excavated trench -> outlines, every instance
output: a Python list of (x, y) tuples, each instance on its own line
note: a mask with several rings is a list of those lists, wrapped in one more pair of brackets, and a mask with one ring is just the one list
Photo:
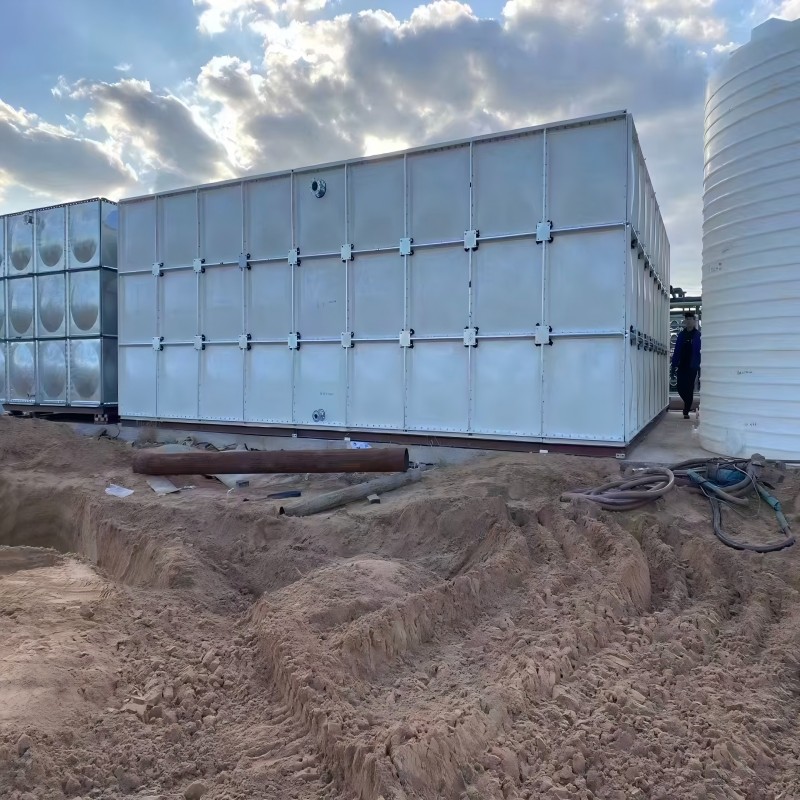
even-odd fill
[(192, 572), (183, 548), (144, 534), (132, 523), (130, 511), (113, 513), (101, 504), (90, 500), (79, 489), (34, 483), (31, 478), (3, 476), (0, 480), (0, 547), (13, 548), (15, 555), (6, 550), (3, 562), (9, 570), (12, 563), (46, 565), (52, 563), (55, 553), (75, 556), (92, 564), (108, 578), (124, 584), (156, 588), (173, 588), (192, 585)]

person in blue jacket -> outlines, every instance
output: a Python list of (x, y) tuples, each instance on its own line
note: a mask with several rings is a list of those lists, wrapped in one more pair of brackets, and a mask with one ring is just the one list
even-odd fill
[(684, 404), (683, 414), (685, 419), (689, 419), (694, 397), (694, 391), (700, 366), (701, 356), (701, 333), (696, 327), (696, 318), (694, 312), (686, 312), (683, 330), (678, 335), (675, 345), (671, 363), (672, 369), (676, 372), (678, 392)]

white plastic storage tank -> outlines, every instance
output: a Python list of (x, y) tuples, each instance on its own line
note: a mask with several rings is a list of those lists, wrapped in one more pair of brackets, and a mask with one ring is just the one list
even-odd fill
[(3, 271), (0, 280), (0, 330), (3, 340), (0, 344), (0, 359), (3, 371), (0, 383), (0, 401), (9, 406), (46, 406), (102, 408), (117, 403), (116, 355), (117, 313), (116, 269), (117, 265), (117, 209), (115, 204), (100, 198), (12, 214), (0, 218)]
[(120, 414), (126, 418), (244, 424), (304, 432), (349, 431), (384, 437), (397, 434), (623, 447), (664, 409), (667, 402), (668, 242), (630, 114), (619, 113), (345, 162), (125, 200), (120, 203)]
[(774, 459), (800, 459), (800, 23), (773, 19), (753, 30), (751, 41), (734, 52), (709, 82), (706, 105), (703, 258), (703, 325), (701, 443), (708, 451), (741, 458), (757, 452)]

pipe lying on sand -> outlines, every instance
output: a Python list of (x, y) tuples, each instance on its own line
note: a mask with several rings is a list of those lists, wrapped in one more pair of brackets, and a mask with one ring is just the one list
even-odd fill
[(250, 451), (235, 450), (219, 452), (202, 451), (181, 453), (164, 453), (157, 450), (142, 450), (135, 454), (133, 460), (133, 471), (138, 474), (153, 475), (255, 474), (279, 473), (283, 474), (316, 473), (403, 473), (409, 470), (409, 458), (407, 449), (395, 448), (378, 448), (367, 450), (346, 450)]

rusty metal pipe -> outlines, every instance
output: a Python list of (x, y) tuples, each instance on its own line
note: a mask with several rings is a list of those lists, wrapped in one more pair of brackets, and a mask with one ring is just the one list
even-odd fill
[(285, 474), (308, 473), (404, 473), (409, 469), (408, 449), (392, 448), (378, 448), (366, 450), (231, 451), (215, 452), (203, 451), (180, 453), (164, 453), (157, 450), (143, 450), (136, 453), (133, 459), (133, 471), (138, 474), (153, 475), (256, 474), (276, 473)]

